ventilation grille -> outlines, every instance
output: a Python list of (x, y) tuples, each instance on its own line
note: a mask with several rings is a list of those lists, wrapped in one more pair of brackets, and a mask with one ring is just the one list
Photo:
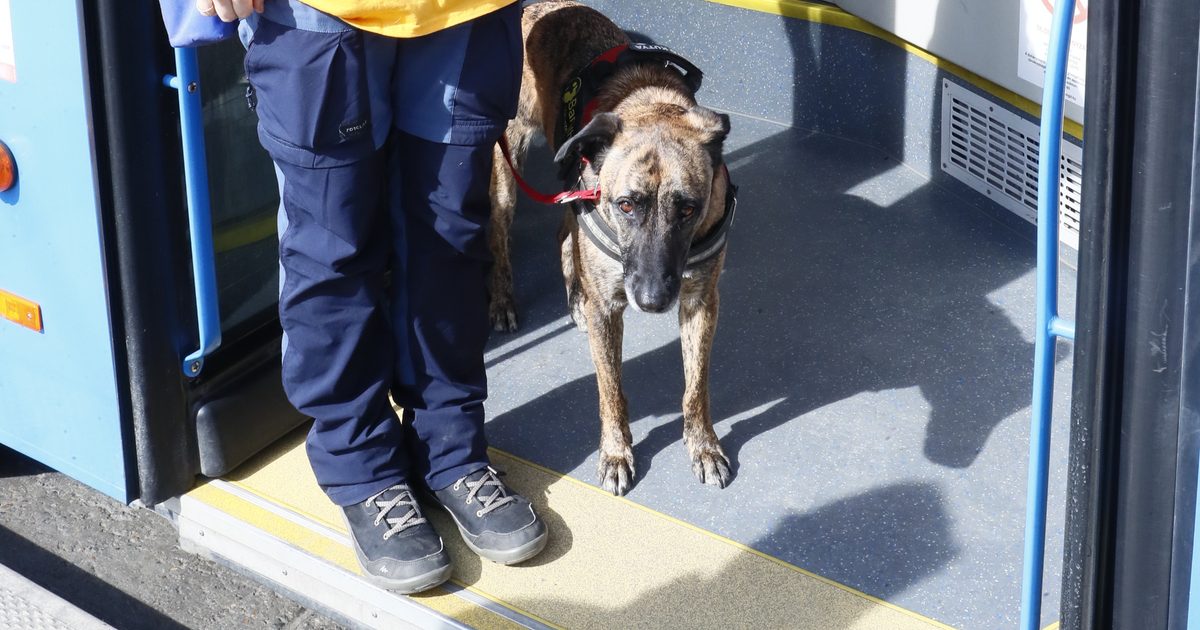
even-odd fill
[[(944, 171), (994, 200), (1031, 223), (1036, 223), (1039, 138), (1039, 130), (1037, 125), (948, 80), (943, 81), (941, 163)], [(1065, 140), (1061, 146), (1060, 194), (1060, 241), (1078, 250), (1082, 170), (1081, 148)]]

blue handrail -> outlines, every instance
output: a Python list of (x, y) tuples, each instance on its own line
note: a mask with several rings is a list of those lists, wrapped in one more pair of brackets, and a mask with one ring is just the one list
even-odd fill
[(199, 348), (183, 359), (183, 373), (190, 378), (198, 377), (203, 367), (204, 359), (221, 344), (221, 333), (207, 168), (197, 54), (195, 48), (175, 48), (176, 76), (164, 76), (164, 84), (178, 91), (185, 182), (195, 298), (199, 336)]
[(1059, 317), (1057, 296), (1058, 276), (1060, 146), (1062, 135), (1064, 86), (1071, 29), (1075, 5), (1074, 0), (1057, 0), (1054, 9), (1043, 91), (1040, 131), (1037, 236), (1037, 300), (1032, 412), (1020, 626), (1021, 630), (1038, 630), (1040, 624), (1044, 561), (1049, 462), (1050, 428), (1052, 413), (1055, 337), (1074, 340), (1075, 323)]

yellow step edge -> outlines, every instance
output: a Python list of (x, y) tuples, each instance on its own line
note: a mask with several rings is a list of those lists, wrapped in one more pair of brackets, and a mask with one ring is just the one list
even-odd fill
[[(290, 544), (343, 570), (361, 576), (361, 571), (350, 547), (271, 512), (244, 499), (221, 489), (212, 483), (205, 483), (188, 492), (188, 496)], [(445, 616), (481, 630), (513, 630), (523, 627), (508, 619), (440, 588), (412, 597), (413, 600)]]
[[(944, 624), (814, 574), (730, 540), (622, 498), (616, 498), (591, 485), (493, 449), (494, 463), (508, 471), (507, 482), (533, 501), (550, 526), (551, 540), (545, 552), (526, 565), (510, 568), (482, 561), (465, 547), (447, 516), (436, 510), (428, 515), (445, 539), (455, 566), (455, 583), (520, 614), (553, 627), (695, 626), (698, 619), (715, 621), (733, 619), (763, 627), (840, 628), (948, 628)], [(237, 491), (251, 494), (337, 532), (345, 531), (336, 507), (329, 502), (313, 480), (300, 432), (230, 478)], [(336, 564), (357, 571), (349, 548), (333, 549), (302, 540), (295, 546), (333, 555)], [(279, 537), (300, 535), (293, 528), (280, 524)]]
[[(853, 15), (837, 7), (798, 0), (705, 0), (718, 4), (853, 30), (884, 40), (970, 83), (996, 97), (1011, 104), (1036, 118), (1040, 118), (1041, 108), (1039, 104), (954, 63), (941, 58), (863, 19)], [(1069, 119), (1064, 119), (1064, 132), (1077, 139), (1083, 139), (1083, 127), (1079, 122)]]
[(495, 448), (488, 448), (491, 453), (535, 469), (545, 474), (557, 477), (611, 500), (619, 501), (631, 507), (645, 512), (745, 552), (752, 554), (782, 567), (864, 599), (874, 604), (888, 608), (934, 627), (953, 630), (953, 627), (933, 619), (802, 568), (776, 557), (734, 540), (635, 502), (627, 498), (614, 496), (601, 488), (558, 472), (531, 461)]

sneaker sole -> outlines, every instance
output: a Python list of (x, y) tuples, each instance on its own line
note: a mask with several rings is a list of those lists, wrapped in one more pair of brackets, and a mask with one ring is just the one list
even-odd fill
[(501, 565), (515, 565), (533, 558), (544, 549), (548, 541), (548, 529), (540, 536), (521, 546), (510, 550), (489, 550), (478, 547), (471, 541), (469, 533), (461, 526), (452, 511), (435, 501), (435, 504), (448, 514), (455, 523), (465, 544), (474, 552), (481, 557)]
[(384, 578), (368, 573), (364, 570), (362, 577), (374, 586), (402, 595), (410, 595), (420, 593), (436, 587), (448, 581), (452, 573), (452, 566), (448, 566), (438, 569), (426, 574), (402, 580)]
[(548, 531), (537, 538), (517, 548), (506, 551), (485, 550), (475, 546), (468, 538), (465, 532), (460, 528), (460, 532), (465, 543), (478, 555), (486, 559), (502, 565), (515, 565), (531, 559), (539, 554), (545, 547), (548, 541)]

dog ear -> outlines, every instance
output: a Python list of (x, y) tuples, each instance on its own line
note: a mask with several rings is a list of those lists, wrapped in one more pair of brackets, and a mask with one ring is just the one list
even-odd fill
[(582, 156), (593, 162), (596, 156), (611, 144), (616, 134), (620, 132), (622, 124), (618, 114), (606, 112), (598, 114), (582, 129), (563, 144), (558, 151), (554, 159), (560, 168), (560, 178), (564, 179), (570, 174), (570, 170)]
[(710, 154), (714, 165), (721, 164), (723, 157), (723, 144), (731, 128), (730, 118), (727, 114), (714, 112), (706, 108), (696, 107), (689, 111), (689, 116), (692, 120), (692, 124), (700, 131), (702, 144)]

